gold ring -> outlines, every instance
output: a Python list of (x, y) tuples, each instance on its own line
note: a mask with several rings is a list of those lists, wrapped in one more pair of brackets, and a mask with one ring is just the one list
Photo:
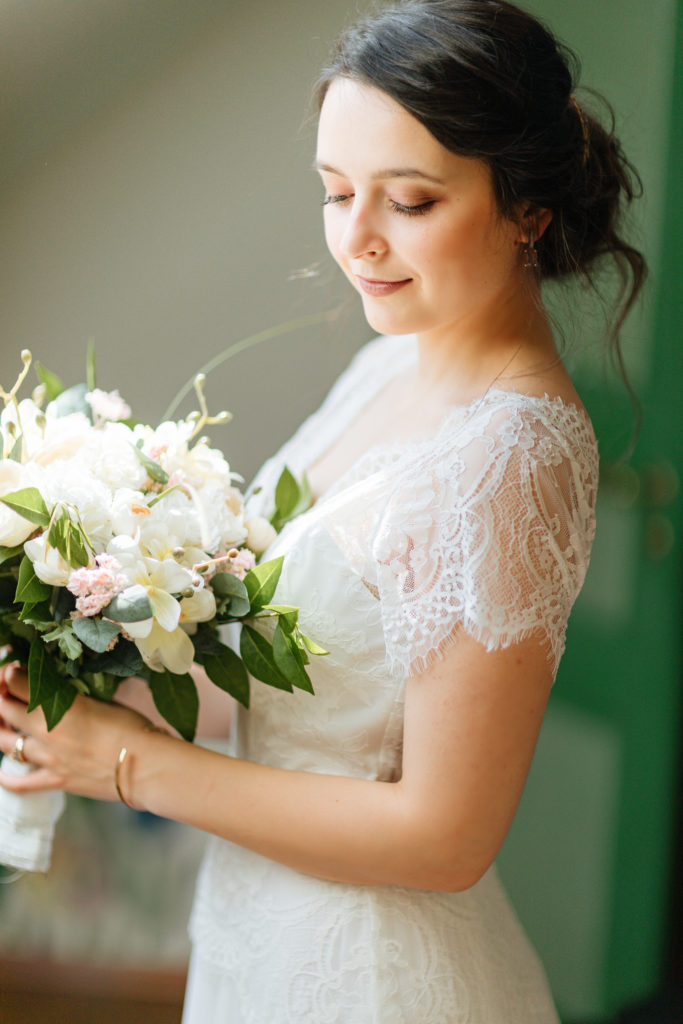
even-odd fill
[(20, 763), (24, 764), (28, 763), (27, 759), (24, 753), (24, 747), (26, 738), (26, 735), (21, 734), (17, 737), (10, 755), (12, 759)]

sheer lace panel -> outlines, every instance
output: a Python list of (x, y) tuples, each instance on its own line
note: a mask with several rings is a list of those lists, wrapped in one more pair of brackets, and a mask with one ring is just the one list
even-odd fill
[(380, 600), (389, 668), (402, 674), (420, 672), (447, 648), (463, 629), (491, 650), (536, 635), (546, 641), (554, 671), (562, 654), (566, 621), (587, 569), (594, 532), (594, 509), (597, 481), (597, 450), (586, 413), (560, 401), (495, 390), (469, 407), (455, 410), (436, 438), (420, 443), (370, 450), (328, 495), (329, 511), (324, 517), (337, 544), (343, 549), (350, 566)]

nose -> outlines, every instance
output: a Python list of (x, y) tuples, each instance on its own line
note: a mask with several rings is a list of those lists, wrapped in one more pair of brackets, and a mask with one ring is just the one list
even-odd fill
[(363, 202), (356, 196), (350, 209), (344, 230), (339, 242), (339, 248), (342, 254), (349, 259), (357, 259), (363, 257), (380, 255), (387, 250), (387, 244), (377, 222), (377, 218), (368, 204)]

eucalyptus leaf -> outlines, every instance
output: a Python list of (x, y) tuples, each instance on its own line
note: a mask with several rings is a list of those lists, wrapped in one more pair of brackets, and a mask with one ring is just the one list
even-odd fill
[(282, 673), (275, 662), (272, 645), (260, 634), (252, 628), (246, 625), (241, 629), (240, 642), (240, 655), (249, 673), (256, 678), (273, 687), (291, 692), (293, 688), (292, 684)]
[(137, 445), (130, 443), (139, 460), (147, 472), (149, 476), (155, 483), (159, 483), (163, 485), (167, 484), (169, 480), (169, 475), (160, 464), (156, 462), (148, 456)]
[(40, 492), (34, 487), (28, 487), (7, 494), (0, 498), (0, 501), (9, 507), (23, 518), (40, 526), (47, 526), (50, 520), (50, 515)]
[(237, 618), (248, 615), (252, 607), (246, 586), (238, 577), (228, 572), (218, 572), (210, 579), (210, 586), (216, 596), (229, 598), (228, 610), (231, 615)]
[(272, 600), (280, 577), (285, 556), (281, 556), (260, 564), (246, 574), (244, 582), (250, 600), (252, 613), (259, 611)]
[(28, 556), (24, 556), (20, 564), (19, 573), (15, 597), (16, 602), (34, 604), (49, 599), (51, 592), (51, 588), (37, 577), (34, 570), (33, 564)]
[(222, 653), (208, 655), (204, 658), (203, 666), (208, 676), (215, 685), (232, 696), (247, 708), (249, 707), (250, 695), (250, 686), (248, 674), (243, 662), (237, 654), (227, 646), (223, 645)]
[(279, 670), (292, 685), (313, 694), (313, 687), (306, 672), (300, 652), (292, 636), (284, 631), (279, 622), (273, 637), (273, 654), (275, 662)]
[(29, 694), (28, 712), (40, 707), (44, 714), (48, 730), (53, 729), (74, 702), (77, 692), (73, 684), (60, 674), (54, 660), (41, 640), (37, 638), (31, 643), (28, 660)]
[(79, 640), (89, 648), (97, 653), (105, 652), (112, 640), (117, 636), (121, 629), (120, 624), (104, 619), (100, 619), (83, 616), (72, 620), (72, 628)]
[(76, 413), (82, 413), (90, 419), (92, 418), (90, 407), (86, 400), (86, 396), (89, 390), (86, 384), (82, 383), (68, 388), (60, 393), (50, 405), (58, 417), (62, 417)]
[(176, 675), (166, 670), (162, 672), (150, 672), (149, 683), (155, 705), (162, 716), (185, 740), (192, 741), (195, 735), (198, 715), (199, 702), (195, 684), (190, 674)]
[(88, 659), (85, 667), (88, 671), (103, 672), (119, 677), (125, 678), (139, 674), (143, 667), (143, 659), (137, 647), (133, 642), (123, 639), (119, 639), (114, 648), (110, 651), (105, 652), (93, 659)]
[(119, 623), (142, 621), (153, 616), (153, 609), (146, 588), (139, 584), (133, 584), (117, 594), (107, 606), (102, 610), (102, 614), (107, 618)]
[(48, 400), (53, 402), (64, 390), (64, 386), (60, 378), (40, 363), (37, 360), (34, 364), (35, 371), (39, 380), (45, 387)]

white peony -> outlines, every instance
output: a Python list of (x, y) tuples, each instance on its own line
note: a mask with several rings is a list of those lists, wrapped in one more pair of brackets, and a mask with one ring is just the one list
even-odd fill
[(263, 517), (258, 516), (249, 520), (246, 524), (247, 533), (246, 542), (246, 546), (256, 554), (262, 554), (273, 542), (277, 536), (277, 532), (268, 520)]
[[(0, 502), (0, 545), (14, 547), (24, 542), (36, 528), (35, 524), (31, 523), (4, 504)], [(0, 461), (0, 497), (30, 485), (26, 472), (20, 464), (12, 460), (6, 459)]]

